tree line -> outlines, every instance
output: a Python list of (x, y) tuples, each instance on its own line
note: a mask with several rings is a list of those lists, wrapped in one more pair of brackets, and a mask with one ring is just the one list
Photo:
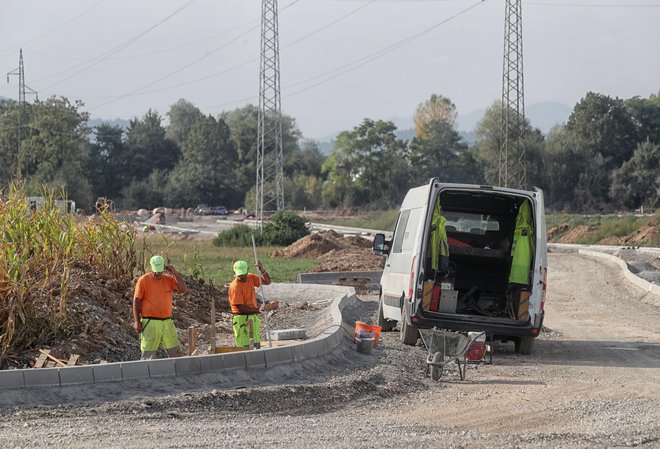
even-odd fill
[[(131, 119), (126, 129), (108, 124), (90, 127), (83, 103), (53, 96), (47, 100), (21, 105), (11, 100), (0, 100), (0, 181), (3, 185), (20, 176), (30, 193), (37, 194), (44, 185), (65, 189), (67, 196), (89, 212), (98, 196), (112, 200), (118, 208), (193, 207), (200, 203), (254, 209), (258, 120), (258, 109), (251, 104), (213, 116), (203, 114), (195, 105), (181, 98), (168, 109), (167, 120), (151, 109), (144, 116)], [(435, 94), (419, 105), (414, 114), (415, 137), (409, 140), (399, 139), (394, 123), (366, 118), (352, 129), (339, 133), (329, 156), (322, 154), (314, 140), (304, 139), (293, 117), (282, 116), (285, 203), (288, 210), (343, 208), (380, 209), (396, 208), (410, 187), (423, 184), (436, 175), (444, 181), (498, 185), (501, 105), (497, 101), (487, 110), (476, 129), (477, 142), (468, 145), (455, 128), (456, 108), (449, 98)], [(566, 123), (557, 126), (546, 135), (525, 121), (524, 141), (527, 184), (544, 189), (548, 208), (561, 211), (585, 212), (658, 207), (660, 200), (660, 94), (624, 100), (590, 92), (575, 105)]]

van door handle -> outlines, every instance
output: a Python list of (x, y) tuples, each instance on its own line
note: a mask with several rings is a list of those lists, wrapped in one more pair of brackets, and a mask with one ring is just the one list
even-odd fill
[(387, 265), (386, 263), (386, 267), (390, 267), (390, 266), (389, 262)]

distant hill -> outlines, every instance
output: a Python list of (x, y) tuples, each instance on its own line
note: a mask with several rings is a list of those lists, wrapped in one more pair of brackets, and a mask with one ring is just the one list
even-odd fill
[[(556, 125), (565, 123), (572, 112), (572, 108), (564, 104), (553, 102), (542, 102), (533, 104), (526, 106), (525, 115), (533, 127), (538, 128), (545, 134)], [(457, 125), (459, 130), (468, 131), (474, 131), (478, 123), (483, 117), (486, 111), (485, 109), (480, 109), (465, 115), (459, 115), (457, 119)]]

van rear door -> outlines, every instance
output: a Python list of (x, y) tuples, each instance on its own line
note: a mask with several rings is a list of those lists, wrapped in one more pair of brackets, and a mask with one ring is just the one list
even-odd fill
[(430, 191), (434, 183), (430, 181), (428, 185), (418, 187), (410, 190), (404, 199), (398, 217), (391, 246), (381, 281), (381, 285), (383, 297), (383, 314), (386, 319), (400, 321), (402, 302), (403, 298), (410, 298), (410, 289), (415, 287), (415, 279), (411, 277), (411, 273), (416, 274), (419, 263), (419, 257), (422, 239), (424, 223), (427, 213)]
[(529, 306), (530, 319), (533, 327), (538, 329), (542, 326), (543, 312), (543, 305), (545, 298), (545, 293), (547, 274), (547, 240), (543, 190), (536, 188), (535, 217), (536, 246), (534, 266), (534, 272), (532, 278), (532, 293)]

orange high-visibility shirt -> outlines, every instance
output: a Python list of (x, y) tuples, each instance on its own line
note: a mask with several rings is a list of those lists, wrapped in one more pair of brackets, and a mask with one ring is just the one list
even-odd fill
[(142, 306), (141, 315), (144, 317), (167, 318), (172, 316), (173, 292), (177, 291), (178, 282), (174, 277), (164, 274), (162, 275), (161, 279), (155, 279), (153, 273), (147, 273), (139, 278), (136, 284), (134, 297), (142, 301)]
[(241, 304), (256, 308), (257, 306), (255, 287), (259, 287), (260, 283), (260, 280), (258, 275), (252, 273), (248, 273), (246, 282), (241, 282), (235, 277), (229, 287), (228, 295), (232, 313), (237, 314), (241, 313), (238, 309), (237, 305)]

